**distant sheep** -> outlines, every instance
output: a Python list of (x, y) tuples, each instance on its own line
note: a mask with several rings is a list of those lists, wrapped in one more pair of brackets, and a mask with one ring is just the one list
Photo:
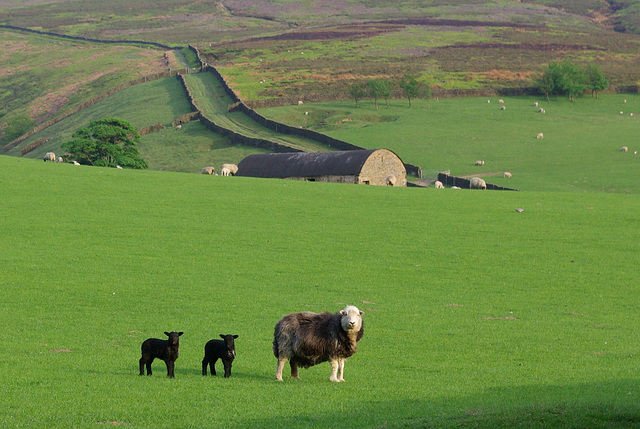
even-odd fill
[(44, 156), (43, 159), (46, 163), (47, 161), (51, 162), (55, 162), (56, 158), (55, 153), (51, 152), (47, 152)]
[(474, 177), (470, 179), (470, 189), (481, 189), (486, 190), (487, 188), (486, 182), (484, 180), (477, 177)]
[(234, 175), (236, 174), (238, 170), (238, 166), (235, 164), (223, 164), (221, 172), (222, 177), (223, 176), (227, 176)]
[(503, 99), (499, 99), (498, 102), (500, 104), (504, 104), (504, 100)]
[(209, 366), (211, 375), (216, 375), (215, 364), (219, 358), (223, 363), (225, 373), (224, 377), (228, 379), (231, 375), (231, 371), (232, 363), (236, 355), (234, 340), (238, 338), (238, 335), (226, 335), (220, 334), (221, 340), (211, 340), (207, 342), (204, 349), (205, 355), (202, 361), (202, 375), (207, 376), (207, 366)]
[(536, 107), (540, 106), (539, 105), (539, 103), (538, 102), (534, 102), (533, 106)]
[(386, 177), (385, 181), (388, 187), (389, 186), (395, 186), (397, 182), (397, 179), (395, 175), (391, 175)]
[(475, 166), (480, 166), (484, 165), (484, 161), (480, 160), (479, 160), (475, 162)]
[(506, 108), (504, 105), (500, 107), (500, 110), (506, 110)]
[(626, 146), (622, 146), (624, 147), (621, 147), (620, 151), (625, 152), (629, 151), (628, 150), (628, 147)]
[(116, 165), (116, 168), (118, 169), (122, 169), (124, 168), (119, 165)]
[(203, 168), (200, 173), (201, 174), (215, 175), (215, 171), (214, 167), (210, 166)]
[(451, 189), (462, 189), (460, 187), (456, 186), (452, 186)]
[(536, 137), (538, 139), (543, 139), (544, 137), (543, 133), (538, 133)]
[(298, 105), (303, 105), (304, 104), (302, 100), (299, 100), (298, 103)]
[(74, 160), (72, 163), (74, 165), (82, 165), (80, 163)]
[(444, 189), (444, 186), (442, 182), (441, 181), (437, 181), (434, 183), (435, 189)]
[(503, 177), (506, 178), (512, 178), (512, 174), (509, 172), (504, 172)]
[(538, 111), (540, 113), (546, 113), (545, 109), (541, 108), (539, 108)]
[(349, 305), (339, 312), (334, 314), (327, 312), (319, 314), (310, 312), (293, 313), (286, 316), (276, 323), (274, 332), (273, 351), (278, 361), (275, 380), (282, 381), (282, 374), (285, 363), (289, 360), (292, 378), (299, 378), (298, 369), (299, 365), (306, 368), (329, 360), (332, 367), (330, 382), (343, 382), (344, 363), (346, 359), (356, 353), (358, 341), (362, 338), (364, 333), (363, 312), (354, 306)]
[(55, 162), (60, 163), (64, 162), (63, 161), (63, 158), (60, 156), (58, 156), (55, 161)]
[(182, 125), (180, 124), (176, 126), (176, 130), (180, 130), (182, 127)]
[(149, 338), (142, 343), (141, 349), (142, 355), (139, 362), (140, 375), (144, 375), (144, 368), (146, 364), (147, 375), (152, 375), (151, 363), (156, 358), (163, 360), (167, 367), (168, 377), (175, 378), (174, 366), (179, 354), (179, 336), (183, 335), (183, 332), (171, 331), (173, 332), (163, 332), (168, 336), (168, 340), (164, 340), (153, 338)]

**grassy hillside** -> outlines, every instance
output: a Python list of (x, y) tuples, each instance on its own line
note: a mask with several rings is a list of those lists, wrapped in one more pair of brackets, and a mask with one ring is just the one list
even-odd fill
[[(572, 103), (565, 99), (554, 99), (548, 102), (542, 97), (505, 97), (505, 111), (500, 110), (497, 97), (485, 98), (480, 97), (413, 101), (411, 109), (406, 100), (393, 100), (388, 108), (383, 106), (376, 112), (373, 100), (365, 100), (358, 109), (353, 102), (314, 103), (310, 105), (260, 109), (261, 114), (294, 126), (304, 126), (366, 148), (388, 148), (394, 151), (406, 162), (421, 166), (426, 177), (435, 178), (438, 171), (451, 170), (452, 175), (485, 175), (488, 182), (529, 191), (533, 190), (544, 191), (640, 193), (640, 186), (636, 180), (640, 161), (640, 146), (637, 141), (637, 131), (640, 124), (640, 98), (636, 95), (602, 95), (597, 99), (586, 96)], [(502, 178), (503, 171), (513, 172), (513, 179)], [(476, 160), (484, 160), (486, 164), (478, 168), (474, 164)], [(543, 114), (539, 113), (534, 101), (547, 111)], [(629, 152), (620, 152), (621, 146), (628, 146)], [(536, 139), (538, 133), (543, 133), (544, 139)]]
[(138, 129), (159, 123), (165, 126), (164, 130), (143, 136), (139, 148), (141, 156), (147, 161), (150, 169), (197, 173), (205, 166), (212, 165), (219, 170), (224, 162), (237, 163), (249, 154), (263, 152), (256, 148), (232, 145), (227, 138), (210, 132), (197, 121), (184, 125), (180, 131), (170, 126), (174, 119), (191, 111), (183, 89), (176, 77), (171, 77), (133, 86), (113, 95), (78, 113), (32, 136), (13, 149), (7, 152), (8, 155), (21, 156), (21, 149), (39, 139), (49, 139), (46, 143), (23, 156), (29, 158), (41, 159), (45, 152), (52, 151), (58, 154), (64, 153), (60, 145), (71, 140), (74, 132), (95, 120), (114, 116), (129, 121)]
[[(353, 427), (619, 427), (632, 427), (640, 422), (637, 395), (638, 314), (635, 303), (640, 236), (639, 195), (441, 191), (431, 189), (370, 187), (83, 167), (0, 156), (0, 182), (3, 192), (0, 252), (2, 263), (0, 310), (4, 320), (0, 424), (9, 427), (86, 427), (124, 425), (138, 428), (199, 427), (337, 427), (348, 421)], [(303, 382), (274, 382), (276, 361), (271, 352), (272, 327), (282, 315), (296, 310), (336, 311), (347, 303), (355, 304), (365, 311), (365, 337), (345, 367), (345, 383), (330, 384), (328, 363), (302, 371)], [(174, 380), (167, 379), (163, 362), (154, 362), (154, 376), (137, 376), (141, 341), (174, 329), (184, 331)], [(202, 377), (200, 371), (204, 342), (222, 333), (239, 334), (232, 378)]]

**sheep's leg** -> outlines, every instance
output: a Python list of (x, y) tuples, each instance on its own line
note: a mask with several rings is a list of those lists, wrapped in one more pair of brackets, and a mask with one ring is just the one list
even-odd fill
[(139, 365), (140, 375), (144, 375), (144, 369), (145, 363), (143, 359), (141, 358), (139, 361)]
[(277, 381), (283, 381), (282, 374), (284, 366), (288, 359), (289, 358), (283, 357), (279, 357), (278, 360), (277, 368), (276, 372), (275, 377)]
[(215, 363), (216, 363), (218, 359), (216, 358), (210, 362), (210, 371), (213, 376), (217, 375), (215, 368)]
[(293, 360), (290, 361), (291, 373), (291, 377), (294, 379), (300, 379), (299, 375), (299, 371), (297, 363)]
[(166, 363), (168, 375), (171, 378), (175, 378), (174, 369), (175, 362), (170, 360), (167, 360)]
[(205, 357), (202, 362), (202, 375), (205, 376), (207, 375), (207, 368), (208, 362)]
[(231, 374), (231, 362), (226, 360), (223, 360), (224, 370), (225, 374), (224, 375), (225, 378), (229, 378)]
[(152, 375), (152, 372), (151, 365), (153, 361), (153, 359), (150, 359), (146, 361), (146, 366), (147, 374), (148, 376)]
[(343, 377), (344, 368), (345, 360), (344, 358), (340, 358), (338, 362), (339, 363), (338, 374), (337, 374), (339, 383), (340, 382), (344, 382), (345, 381)]
[(330, 363), (332, 367), (332, 372), (330, 377), (330, 381), (334, 382), (338, 382), (340, 381), (337, 376), (338, 371), (339, 367), (339, 363), (337, 359), (332, 359), (331, 358)]

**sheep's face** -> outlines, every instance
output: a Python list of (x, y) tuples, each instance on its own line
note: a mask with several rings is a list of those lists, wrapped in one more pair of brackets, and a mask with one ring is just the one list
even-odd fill
[(179, 332), (173, 331), (171, 332), (165, 332), (165, 335), (169, 336), (168, 337), (169, 345), (171, 346), (175, 346), (179, 344), (179, 338), (183, 333), (184, 332)]
[(341, 322), (342, 328), (347, 332), (359, 332), (362, 326), (362, 314), (364, 313), (354, 306), (347, 306), (345, 309), (340, 311), (341, 316), (342, 314)]
[(220, 334), (220, 337), (223, 339), (228, 351), (230, 352), (228, 353), (234, 357), (235, 357), (235, 344), (234, 340), (239, 337), (237, 336), (239, 335), (229, 335), (231, 334), (226, 335)]

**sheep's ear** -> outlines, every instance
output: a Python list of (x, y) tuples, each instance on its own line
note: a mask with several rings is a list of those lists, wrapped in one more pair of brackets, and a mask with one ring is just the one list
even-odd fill
[(225, 337), (225, 335), (221, 334), (219, 334), (220, 337), (224, 339)]
[(234, 335), (233, 338), (236, 339), (238, 338), (238, 335)]
[(182, 330), (181, 332), (178, 332), (178, 336), (184, 335), (183, 334)]
[(166, 332), (165, 330), (164, 334), (168, 336), (170, 336), (169, 332)]
[(362, 315), (364, 314), (364, 311), (360, 311), (359, 314)]
[(339, 314), (344, 315), (345, 314), (344, 310), (340, 310)]

